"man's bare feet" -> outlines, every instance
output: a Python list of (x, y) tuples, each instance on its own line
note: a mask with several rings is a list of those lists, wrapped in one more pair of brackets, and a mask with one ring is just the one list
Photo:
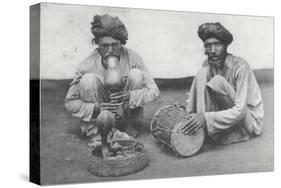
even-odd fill
[(138, 136), (138, 130), (137, 130), (131, 125), (132, 126), (129, 125), (125, 131), (125, 133), (126, 133), (130, 136), (134, 138)]
[(90, 125), (84, 125), (80, 127), (81, 132), (84, 136), (85, 135), (89, 137), (92, 136), (97, 135), (98, 131), (98, 129), (96, 125), (92, 124)]

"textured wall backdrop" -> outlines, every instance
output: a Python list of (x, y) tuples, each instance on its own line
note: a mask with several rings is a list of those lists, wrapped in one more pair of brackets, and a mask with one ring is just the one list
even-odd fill
[(41, 66), (41, 78), (46, 79), (64, 79), (73, 78), (75, 71), (75, 67), (96, 47), (91, 44), (92, 35), (90, 31), (90, 24), (95, 14), (109, 14), (113, 16), (117, 16), (123, 21), (129, 32), (129, 39), (126, 46), (133, 49), (139, 53), (143, 58), (152, 75), (156, 78), (177, 78), (191, 76), (195, 75), (205, 58), (202, 41), (198, 38), (197, 32), (198, 26), (205, 22), (219, 22), (232, 32), (235, 41), (229, 46), (229, 52), (245, 58), (253, 69), (273, 68), (273, 18), (265, 17), (242, 16), (207, 14), (197, 13), (153, 10), (133, 9), (72, 5), (54, 4), (42, 3), (41, 8), (41, 52), (40, 56)]

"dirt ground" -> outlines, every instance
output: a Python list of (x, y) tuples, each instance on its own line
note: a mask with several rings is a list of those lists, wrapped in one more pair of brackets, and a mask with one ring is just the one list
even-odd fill
[[(212, 145), (206, 142), (197, 155), (187, 158), (177, 158), (173, 153), (157, 144), (149, 132), (149, 123), (152, 116), (159, 107), (176, 102), (180, 102), (185, 103), (187, 88), (166, 87), (165, 85), (160, 86), (161, 97), (155, 102), (145, 106), (145, 124), (141, 131), (141, 135), (137, 139), (144, 143), (150, 161), (149, 166), (137, 173), (131, 175), (120, 177), (97, 177), (88, 173), (87, 168), (90, 164), (90, 155), (91, 149), (87, 145), (87, 138), (81, 135), (79, 129), (81, 122), (77, 119), (71, 116), (64, 108), (64, 100), (70, 80), (59, 81), (57, 80), (42, 80), (41, 105), (41, 176), (42, 184), (57, 184), (87, 182), (130, 180), (194, 176), (236, 173), (260, 172), (265, 171), (272, 171), (274, 166), (273, 151), (274, 115), (273, 106), (274, 102), (273, 95), (273, 71), (270, 72), (271, 79), (259, 81), (264, 101), (265, 114), (264, 123), (264, 132), (261, 137), (257, 137), (247, 142), (229, 145)], [(264, 73), (258, 73), (257, 76), (263, 77)]]

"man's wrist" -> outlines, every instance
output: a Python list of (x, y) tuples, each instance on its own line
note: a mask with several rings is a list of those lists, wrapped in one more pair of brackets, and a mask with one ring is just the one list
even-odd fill
[(202, 127), (206, 127), (206, 118), (204, 113), (200, 113), (202, 117), (203, 121), (202, 123)]
[(131, 92), (127, 91), (126, 96), (126, 101), (129, 101), (130, 99), (130, 93)]
[(98, 118), (97, 117), (100, 113), (101, 109), (100, 108), (100, 104), (98, 103), (97, 102), (94, 106), (94, 108), (92, 118), (94, 119)]
[(202, 112), (201, 114), (204, 120), (205, 123), (206, 121), (205, 113)]

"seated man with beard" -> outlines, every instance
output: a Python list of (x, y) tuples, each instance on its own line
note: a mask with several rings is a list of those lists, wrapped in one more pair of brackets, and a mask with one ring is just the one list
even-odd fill
[[(137, 136), (136, 126), (141, 126), (143, 119), (143, 106), (148, 103), (156, 99), (159, 95), (159, 91), (157, 86), (147, 70), (141, 57), (134, 51), (124, 46), (128, 38), (127, 30), (125, 26), (118, 17), (112, 17), (108, 15), (95, 15), (92, 24), (91, 31), (94, 36), (93, 40), (98, 46), (77, 68), (75, 77), (71, 84), (65, 99), (65, 107), (74, 116), (79, 118), (85, 122), (90, 122), (88, 128), (83, 130), (86, 134), (91, 136), (101, 134), (103, 147), (106, 147), (106, 137), (113, 126), (121, 131), (125, 131), (131, 136)], [(103, 154), (108, 155), (108, 148), (103, 148)], [(116, 88), (108, 88), (107, 86), (114, 84), (116, 82)], [(110, 60), (111, 71), (107, 70), (109, 65)], [(122, 113), (118, 113), (121, 107)]]
[(195, 77), (191, 87), (189, 110), (192, 113), (186, 117), (189, 121), (183, 129), (184, 134), (195, 134), (200, 128), (204, 128), (209, 138), (216, 143), (221, 144), (227, 144), (249, 140), (252, 137), (262, 134), (263, 125), (262, 120), (264, 115), (263, 102), (260, 89), (253, 72), (247, 62), (243, 59), (227, 52), (227, 47), (233, 40), (232, 34), (219, 23), (205, 23), (200, 26), (198, 30), (198, 35), (204, 44), (205, 52), (208, 58), (203, 64), (203, 66), (199, 71)]

